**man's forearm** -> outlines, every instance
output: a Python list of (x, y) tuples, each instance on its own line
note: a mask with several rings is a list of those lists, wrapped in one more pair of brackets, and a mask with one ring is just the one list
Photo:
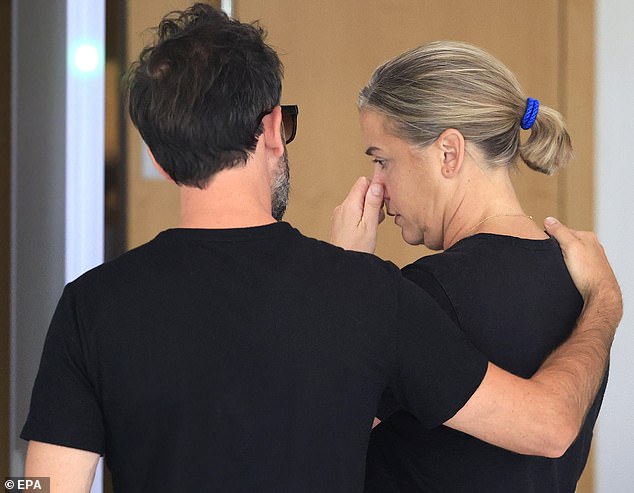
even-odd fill
[(616, 328), (621, 318), (622, 312), (620, 293), (610, 289), (606, 289), (588, 298), (576, 326), (569, 339), (551, 354), (531, 380), (543, 386), (546, 391), (557, 397), (553, 404), (560, 407), (559, 412), (571, 425), (576, 435), (597, 393), (606, 370), (610, 351)]
[(552, 457), (561, 456), (575, 439), (597, 392), (606, 368), (613, 338), (622, 315), (622, 300), (619, 286), (602, 247), (593, 233), (575, 231), (567, 228), (554, 218), (547, 218), (544, 223), (548, 233), (558, 240), (571, 276), (584, 299), (584, 309), (570, 338), (551, 354), (531, 379), (524, 379), (510, 374), (490, 363), (485, 378), (466, 404), (445, 424), (488, 442), (519, 453)]
[(575, 439), (598, 390), (606, 367), (613, 337), (621, 315), (620, 291), (606, 290), (606, 292), (587, 301), (576, 327), (568, 340), (550, 356), (532, 378), (524, 379), (510, 374), (491, 364), (481, 385), (461, 410), (444, 424), (498, 446), (523, 454), (557, 457), (561, 456)]

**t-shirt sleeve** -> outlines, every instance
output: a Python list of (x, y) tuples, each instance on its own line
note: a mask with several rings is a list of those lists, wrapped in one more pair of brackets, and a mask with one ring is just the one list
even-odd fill
[(53, 317), (47, 334), (39, 369), (33, 389), (29, 414), (21, 434), (21, 438), (59, 445), (103, 454), (105, 445), (103, 417), (96, 391), (87, 371), (85, 337), (82, 337), (73, 291), (68, 286), (64, 291)]
[(488, 359), (474, 347), (440, 307), (428, 294), (404, 278), (399, 286), (398, 333), (395, 348), (395, 376), (390, 390), (404, 409), (415, 415), (424, 426), (431, 428), (442, 424), (462, 408), (479, 386), (487, 370)]
[[(416, 264), (407, 266), (402, 269), (403, 276), (413, 282), (424, 290), (432, 297), (455, 324), (459, 326), (459, 321), (453, 305), (442, 286), (431, 272), (429, 272), (421, 265)], [(398, 402), (390, 391), (385, 391), (379, 404), (376, 416), (383, 420), (386, 419), (401, 408)]]
[(460, 327), (459, 320), (455, 309), (444, 288), (433, 274), (429, 272), (423, 263), (418, 262), (415, 264), (410, 264), (402, 269), (403, 276), (408, 279), (428, 293), (451, 319), (456, 325)]

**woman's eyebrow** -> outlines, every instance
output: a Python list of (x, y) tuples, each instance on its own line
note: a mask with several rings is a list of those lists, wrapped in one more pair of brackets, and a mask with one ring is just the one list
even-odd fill
[(368, 147), (365, 152), (366, 155), (373, 156), (375, 152), (381, 150), (377, 147)]

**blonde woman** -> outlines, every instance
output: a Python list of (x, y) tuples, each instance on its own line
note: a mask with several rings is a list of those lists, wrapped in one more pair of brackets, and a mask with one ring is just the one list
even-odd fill
[[(402, 230), (403, 240), (445, 252), (420, 259), (402, 270), (404, 275), (430, 293), (475, 345), (496, 364), (523, 377), (530, 377), (552, 350), (567, 337), (582, 308), (582, 299), (570, 279), (557, 243), (548, 237), (519, 203), (509, 175), (519, 160), (534, 170), (550, 175), (571, 159), (571, 142), (560, 114), (524, 94), (513, 74), (501, 62), (477, 47), (455, 42), (434, 42), (406, 52), (380, 66), (360, 94), (359, 103), (361, 128), (375, 169), (372, 186), (383, 194), (386, 212)], [(412, 415), (393, 407), (387, 395), (378, 413), (383, 422), (373, 430), (367, 461), (366, 492), (573, 492), (588, 455), (592, 433), (605, 386), (605, 381), (577, 439), (560, 460), (514, 454), (444, 426), (426, 430)], [(347, 201), (335, 213), (332, 241), (348, 248), (373, 252), (376, 238), (352, 239), (350, 224), (345, 221)], [(351, 193), (362, 199), (369, 184), (359, 181)]]

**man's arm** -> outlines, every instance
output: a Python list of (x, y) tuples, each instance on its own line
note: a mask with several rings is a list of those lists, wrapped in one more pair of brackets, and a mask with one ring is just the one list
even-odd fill
[(523, 379), (510, 374), (491, 364), (481, 385), (461, 410), (445, 424), (486, 441), (520, 453), (553, 457), (560, 457), (575, 439), (587, 412), (595, 397), (604, 375), (614, 334), (622, 315), (622, 302), (620, 289), (601, 246), (593, 233), (571, 231), (559, 223), (548, 220), (545, 224), (548, 232), (559, 241), (570, 273), (586, 303), (575, 329), (567, 341), (551, 354), (531, 379)]
[[(561, 456), (577, 436), (585, 416), (595, 397), (604, 375), (614, 334), (622, 315), (621, 292), (602, 248), (593, 233), (572, 231), (557, 221), (548, 219), (545, 223), (547, 231), (559, 241), (568, 269), (585, 302), (584, 308), (575, 329), (567, 341), (551, 354), (530, 380), (517, 377), (491, 364), (480, 386), (463, 408), (444, 424), (486, 441), (519, 453), (552, 457)], [(377, 228), (382, 218), (382, 193), (373, 193), (369, 179), (359, 178), (342, 204), (335, 209), (332, 220), (331, 242), (343, 248), (373, 253), (376, 245)]]
[(35, 441), (30, 441), (28, 446), (26, 459), (25, 476), (32, 477), (50, 477), (51, 485), (51, 492), (78, 493), (88, 493), (91, 488), (99, 458), (99, 454), (83, 450), (76, 449)]

